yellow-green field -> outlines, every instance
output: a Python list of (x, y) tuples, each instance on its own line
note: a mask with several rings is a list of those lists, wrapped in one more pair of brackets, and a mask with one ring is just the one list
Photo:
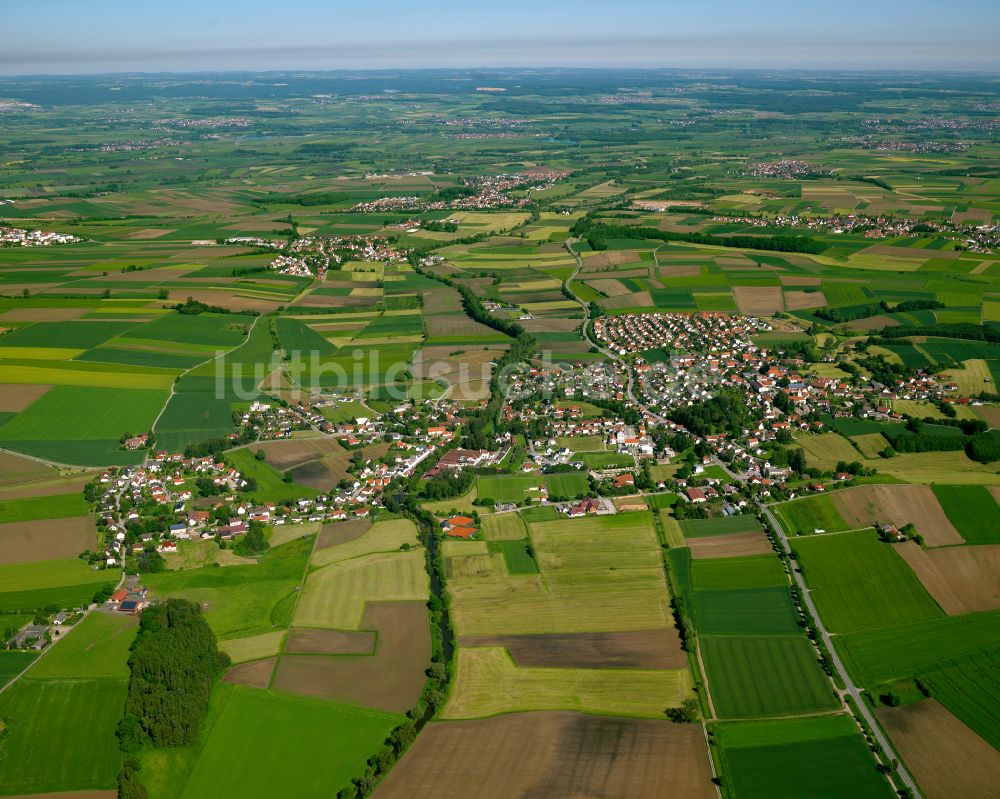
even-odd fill
[(503, 647), (478, 647), (459, 649), (454, 685), (441, 717), (453, 719), (483, 717), (509, 712), (561, 709), (612, 715), (662, 717), (664, 708), (678, 705), (692, 693), (692, 680), (688, 670), (588, 669), (562, 668), (518, 668)]

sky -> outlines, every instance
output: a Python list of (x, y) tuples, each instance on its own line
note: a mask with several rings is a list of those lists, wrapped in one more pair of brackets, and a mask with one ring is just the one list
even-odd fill
[(475, 67), (596, 67), (926, 69), (1000, 72), (1000, 0), (839, 0), (820, 4), (813, 0), (512, 0), (449, 2), (430, 0), (3, 0), (0, 24), (0, 75), (130, 72)]

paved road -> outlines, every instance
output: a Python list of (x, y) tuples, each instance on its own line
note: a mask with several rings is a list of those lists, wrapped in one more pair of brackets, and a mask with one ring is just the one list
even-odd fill
[[(882, 731), (873, 714), (861, 695), (861, 690), (852, 680), (838, 653), (813, 601), (809, 590), (801, 574), (792, 561), (792, 574), (836, 669), (846, 688), (840, 695), (848, 694), (853, 697), (855, 704), (887, 756), (898, 763), (896, 775), (901, 782), (912, 791), (914, 797), (922, 797), (919, 789), (889, 741)], [(784, 531), (771, 511), (766, 505), (758, 502), (758, 506), (775, 530), (784, 551), (790, 554), (790, 546)]]
[[(913, 795), (918, 799), (922, 796), (915, 782), (879, 726), (870, 709), (861, 695), (861, 689), (854, 683), (840, 657), (811, 597), (811, 593), (794, 561), (789, 561), (793, 564), (792, 575), (798, 588), (820, 634), (834, 665), (846, 689), (837, 693), (842, 697), (848, 695), (852, 696), (857, 708), (871, 729), (887, 757), (898, 762), (896, 774), (899, 780), (912, 791)], [(757, 506), (765, 516), (775, 531), (784, 552), (790, 555), (791, 547), (783, 529), (769, 507), (758, 501)], [(718, 459), (714, 462), (734, 480), (741, 479), (723, 462)]]

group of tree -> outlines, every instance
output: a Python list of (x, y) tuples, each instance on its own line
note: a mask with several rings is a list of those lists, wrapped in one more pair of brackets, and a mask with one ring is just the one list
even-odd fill
[(702, 233), (680, 233), (660, 230), (652, 227), (598, 223), (584, 216), (572, 228), (572, 235), (586, 240), (594, 250), (607, 250), (609, 240), (657, 240), (667, 242), (679, 242), (746, 249), (784, 252), (821, 253), (826, 249), (826, 244), (817, 239), (801, 236), (714, 235)]

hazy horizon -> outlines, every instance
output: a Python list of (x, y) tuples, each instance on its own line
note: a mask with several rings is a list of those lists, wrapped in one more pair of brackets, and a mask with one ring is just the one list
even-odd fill
[(387, 0), (374, 9), (346, 3), (301, 0), (278, 8), (261, 0), (220, 0), (209, 5), (191, 0), (177, 0), (166, 7), (107, 0), (84, 6), (62, 0), (41, 0), (7, 9), (4, 28), (0, 33), (0, 74), (7, 76), (266, 71), (316, 71), (384, 69), (621, 68), (959, 71), (1000, 72), (1000, 4), (978, 0), (956, 0), (942, 20), (939, 5), (925, 0), (873, 4), (846, 0), (833, 7), (806, 7), (783, 0), (766, 0), (753, 4), (722, 0), (707, 11), (644, 0), (627, 0), (618, 4), (553, 0), (545, 5), (518, 0), (457, 13), (451, 4), (433, 0), (416, 5)]

